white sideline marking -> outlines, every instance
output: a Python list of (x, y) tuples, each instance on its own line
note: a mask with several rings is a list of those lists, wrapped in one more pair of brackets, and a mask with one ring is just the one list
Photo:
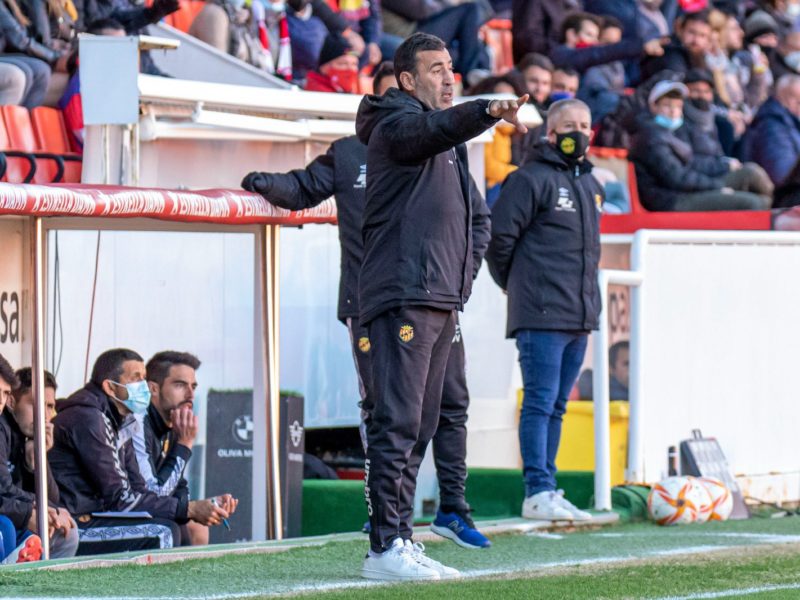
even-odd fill
[(739, 589), (732, 589), (713, 592), (708, 592), (679, 596), (672, 596), (655, 599), (658, 600), (703, 600), (730, 597), (743, 596), (775, 591), (793, 590), (800, 589), (800, 583), (792, 584), (775, 584)]
[[(499, 575), (505, 575), (550, 569), (601, 564), (620, 564), (633, 562), (642, 558), (704, 553), (726, 550), (739, 546), (721, 545), (697, 545), (657, 550), (628, 556), (606, 556), (531, 564), (509, 569), (496, 568), (461, 571), (462, 579), (471, 579)], [(300, 584), (285, 584), (264, 590), (188, 596), (181, 596), (181, 600), (229, 600), (281, 596), (288, 593), (295, 594), (313, 592), (322, 592), (392, 585), (402, 582), (367, 581), (355, 579), (339, 582)], [(738, 590), (733, 589), (715, 592), (707, 592), (684, 596), (673, 596), (655, 599), (659, 600), (701, 600), (800, 588), (800, 583), (769, 585)], [(698, 532), (698, 535), (717, 536), (721, 537), (761, 539), (782, 542), (800, 541), (800, 536), (795, 535), (732, 533), (707, 534)], [(165, 600), (176, 596), (151, 596), (85, 596), (59, 597), (60, 600)], [(6, 598), (2, 600), (53, 600), (54, 596), (25, 597)], [(604, 534), (609, 537), (633, 537), (639, 534)]]

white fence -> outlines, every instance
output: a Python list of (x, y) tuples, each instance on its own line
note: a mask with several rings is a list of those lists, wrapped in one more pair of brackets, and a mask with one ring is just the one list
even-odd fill
[[(631, 408), (627, 478), (631, 482), (654, 482), (667, 474), (667, 448), (689, 438), (692, 428), (718, 439), (735, 474), (741, 478), (768, 475), (796, 482), (800, 464), (798, 381), (795, 371), (800, 350), (800, 320), (795, 315), (800, 296), (800, 235), (792, 233), (746, 232), (642, 231), (635, 234), (631, 248), (631, 273), (608, 272), (600, 277), (613, 283), (640, 284), (632, 290), (630, 390)], [(596, 387), (607, 380), (607, 360), (595, 345), (596, 458), (596, 507), (609, 508), (610, 500), (607, 474), (608, 454), (607, 390)], [(782, 484), (782, 500), (798, 500), (800, 490)], [(601, 331), (595, 342), (601, 344), (607, 332)]]

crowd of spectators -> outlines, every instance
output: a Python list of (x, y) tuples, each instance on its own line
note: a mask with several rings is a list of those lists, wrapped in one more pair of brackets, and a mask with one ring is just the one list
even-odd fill
[[(54, 376), (45, 370), (45, 448), (47, 452), (48, 507), (46, 520), (51, 559), (132, 550), (208, 544), (208, 527), (222, 524), (236, 509), (238, 500), (226, 493), (206, 499), (191, 500), (184, 475), (198, 430), (198, 420), (192, 411), (200, 361), (189, 353), (166, 351), (155, 354), (146, 364), (140, 355), (129, 349), (113, 349), (100, 354), (95, 363), (88, 384), (67, 397), (56, 400), (58, 385)], [(40, 528), (35, 490), (34, 405), (32, 369), (15, 370), (0, 354), (0, 565), (40, 559), (44, 532)]]

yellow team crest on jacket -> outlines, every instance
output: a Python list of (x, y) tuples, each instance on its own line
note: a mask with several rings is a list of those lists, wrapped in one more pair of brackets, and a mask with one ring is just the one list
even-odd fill
[(371, 347), (370, 341), (368, 337), (360, 337), (358, 341), (358, 346), (359, 350), (363, 353), (367, 353), (370, 351)]
[(414, 329), (412, 325), (408, 324), (405, 324), (400, 327), (399, 332), (399, 338), (405, 343), (409, 342), (413, 339), (414, 335)]
[(596, 193), (594, 197), (595, 201), (596, 207), (598, 211), (602, 212), (602, 208), (603, 200), (601, 195)]

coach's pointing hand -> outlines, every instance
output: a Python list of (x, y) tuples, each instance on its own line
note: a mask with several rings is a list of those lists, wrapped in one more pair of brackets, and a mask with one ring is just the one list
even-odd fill
[(493, 117), (502, 119), (514, 125), (519, 132), (523, 134), (527, 132), (527, 127), (519, 121), (517, 115), (519, 108), (525, 104), (529, 98), (529, 94), (524, 95), (516, 100), (493, 100), (489, 103), (488, 112)]

